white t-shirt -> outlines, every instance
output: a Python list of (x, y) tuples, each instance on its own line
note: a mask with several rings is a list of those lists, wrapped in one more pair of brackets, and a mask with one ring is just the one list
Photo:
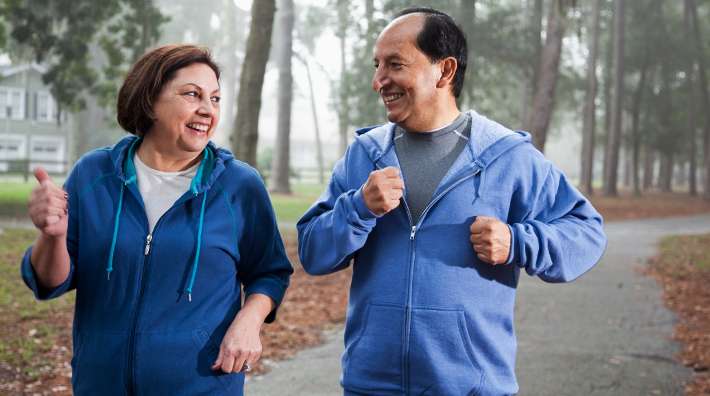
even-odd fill
[(150, 234), (152, 234), (154, 227), (160, 218), (183, 194), (189, 190), (192, 179), (195, 177), (200, 164), (199, 162), (187, 170), (176, 172), (164, 172), (153, 169), (144, 164), (134, 152), (133, 158), (136, 174), (136, 182), (144, 203), (149, 224)]

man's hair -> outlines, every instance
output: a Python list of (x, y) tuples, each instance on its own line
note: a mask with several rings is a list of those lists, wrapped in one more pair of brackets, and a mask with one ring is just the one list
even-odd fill
[(422, 13), (426, 14), (426, 19), (423, 27), (417, 38), (417, 44), (421, 51), (434, 63), (449, 57), (455, 58), (457, 63), (457, 69), (452, 81), (452, 92), (455, 98), (459, 97), (463, 86), (468, 57), (467, 42), (465, 33), (461, 27), (453, 18), (446, 14), (428, 7), (423, 7), (413, 6), (404, 8), (394, 16), (394, 19), (413, 13)]
[(154, 102), (166, 84), (172, 80), (180, 69), (196, 64), (205, 64), (213, 70), (218, 81), (220, 77), (220, 68), (214, 60), (210, 49), (202, 46), (179, 44), (157, 47), (143, 55), (133, 66), (128, 73), (119, 91), (117, 101), (117, 121), (122, 128), (129, 133), (142, 137), (154, 125), (153, 110)]

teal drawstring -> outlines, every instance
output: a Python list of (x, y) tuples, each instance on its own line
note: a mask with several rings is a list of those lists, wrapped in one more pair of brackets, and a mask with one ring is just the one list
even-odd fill
[(107, 271), (107, 280), (111, 279), (110, 278), (110, 274), (113, 269), (113, 260), (115, 248), (119, 226), (120, 213), (121, 211), (124, 192), (124, 188), (125, 184), (121, 182), (121, 189), (119, 201), (116, 216), (115, 225), (112, 243), (110, 253)]
[(196, 274), (201, 246), (201, 238), (203, 227), (203, 222), (207, 191), (203, 192), (203, 200), (200, 215), (200, 220), (198, 230), (197, 248), (195, 258), (193, 265), (193, 270), (191, 280), (189, 286), (187, 290), (189, 297), (189, 301), (191, 301), (191, 294)]

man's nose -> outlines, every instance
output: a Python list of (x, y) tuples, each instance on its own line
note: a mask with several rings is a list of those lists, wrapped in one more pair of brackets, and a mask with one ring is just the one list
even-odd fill
[(391, 81), (387, 75), (384, 71), (384, 68), (378, 68), (373, 78), (372, 85), (373, 90), (380, 92), (382, 88), (388, 85)]

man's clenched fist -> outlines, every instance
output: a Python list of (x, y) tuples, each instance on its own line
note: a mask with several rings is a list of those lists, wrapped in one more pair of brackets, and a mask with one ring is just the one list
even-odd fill
[(362, 189), (363, 198), (370, 211), (379, 216), (387, 213), (397, 207), (403, 194), (404, 182), (399, 176), (399, 170), (395, 167), (388, 167), (381, 170), (373, 171), (369, 176), (367, 181)]
[(471, 236), (470, 239), (473, 244), (474, 250), (482, 261), (492, 264), (502, 264), (507, 262), (509, 257), (511, 238), (510, 230), (506, 224), (496, 219), (482, 216), (477, 216), (474, 222), (470, 227)]

